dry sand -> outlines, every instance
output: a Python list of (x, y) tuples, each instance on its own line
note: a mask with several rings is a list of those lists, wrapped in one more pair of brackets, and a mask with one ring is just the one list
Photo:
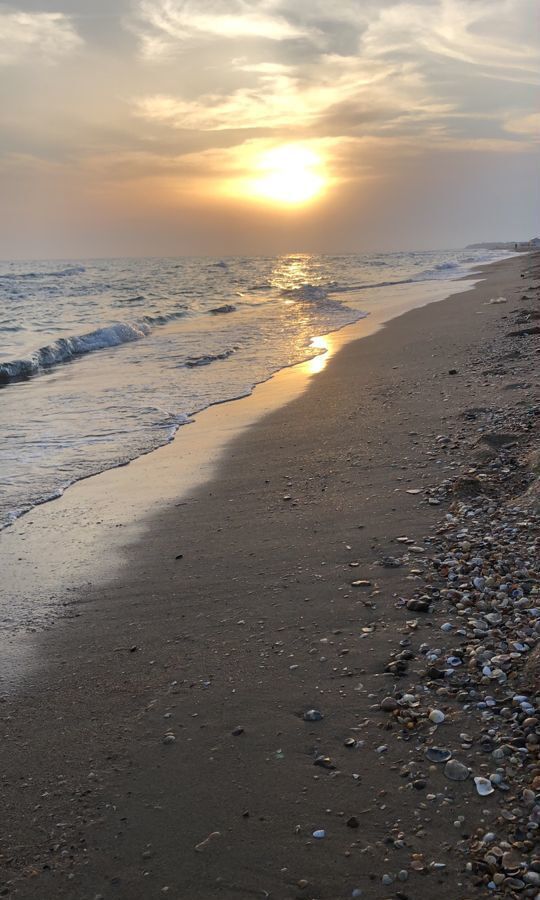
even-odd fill
[[(117, 579), (77, 597), (68, 617), (40, 637), (41, 669), (1, 705), (3, 799), (0, 895), (28, 898), (147, 900), (164, 896), (184, 900), (251, 898), (341, 900), (361, 889), (363, 897), (457, 900), (479, 896), (456, 844), (480, 826), (487, 801), (434, 773), (427, 777), (437, 803), (399, 776), (409, 745), (388, 736), (388, 718), (376, 708), (394, 681), (384, 670), (411, 617), (395, 599), (411, 594), (410, 566), (396, 569), (376, 565), (380, 558), (399, 554), (398, 535), (419, 541), (446, 513), (446, 505), (428, 506), (423, 492), (467, 466), (477, 425), (462, 416), (471, 407), (497, 409), (531, 402), (533, 336), (523, 342), (523, 354), (493, 368), (527, 287), (538, 284), (534, 257), (524, 256), (486, 267), (484, 280), (475, 289), (394, 319), (381, 331), (344, 347), (302, 395), (254, 425), (229, 447), (227, 460), (212, 479), (178, 505), (152, 518)], [(421, 621), (420, 639), (437, 642), (443, 611)], [(382, 875), (408, 869), (408, 881), (385, 886)], [(418, 874), (409, 867), (413, 853), (424, 853), (427, 871)], [(313, 707), (324, 712), (321, 722), (304, 722), (303, 713)], [(330, 756), (334, 770), (313, 765), (318, 754)], [(364, 588), (350, 585), (361, 578), (372, 583)], [(326, 831), (323, 840), (311, 837), (317, 828)], [(466, 816), (459, 830), (453, 824), (459, 814)], [(361, 744), (352, 748), (343, 745), (351, 737)], [(488, 304), (501, 295), (508, 303)]]

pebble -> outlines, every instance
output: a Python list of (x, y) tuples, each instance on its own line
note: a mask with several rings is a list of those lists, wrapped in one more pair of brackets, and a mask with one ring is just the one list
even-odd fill
[(322, 720), (324, 718), (322, 713), (317, 709), (308, 709), (303, 715), (304, 720), (307, 721), (313, 722)]
[(384, 711), (391, 712), (398, 709), (399, 705), (397, 701), (392, 697), (387, 697), (382, 700), (380, 704), (380, 708)]

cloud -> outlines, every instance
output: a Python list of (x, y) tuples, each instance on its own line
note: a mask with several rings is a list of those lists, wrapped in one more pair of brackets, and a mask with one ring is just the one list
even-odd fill
[[(461, 138), (466, 147), (476, 140), (484, 149), (499, 147), (501, 139), (510, 144), (504, 122), (508, 119), (507, 96), (501, 101), (486, 85), (486, 78), (495, 78), (515, 84), (516, 95), (536, 80), (535, 49), (530, 42), (521, 8), (532, 5), (531, 0), (389, 0), (340, 0), (331, 7), (319, 0), (284, 0), (279, 8), (272, 0), (253, 0), (249, 7), (241, 0), (226, 8), (220, 0), (212, 5), (176, 0), (140, 0), (139, 13), (161, 30), (161, 39), (181, 41), (186, 52), (203, 34), (216, 53), (215, 66), (208, 62), (203, 80), (218, 89), (197, 92), (190, 83), (190, 96), (161, 91), (135, 97), (132, 106), (137, 117), (186, 131), (225, 132), (274, 130), (277, 138), (284, 129), (319, 131), (322, 136), (363, 136), (367, 134), (446, 140), (454, 148)], [(274, 26), (268, 33), (275, 43), (243, 44), (247, 51), (242, 58), (226, 59), (227, 38), (249, 35), (260, 37), (258, 25), (270, 19)], [(290, 33), (303, 36), (302, 51), (291, 52)], [(515, 141), (528, 139), (530, 129), (514, 129)], [(348, 49), (334, 52), (337, 34), (341, 44), (346, 33)], [(483, 111), (489, 98), (489, 124)], [(229, 31), (229, 9), (236, 11)]]
[(83, 42), (73, 27), (69, 18), (62, 13), (32, 13), (0, 11), (0, 65), (16, 65), (21, 63), (38, 62), (52, 63), (76, 50)]
[(383, 56), (400, 54), (422, 58), (422, 53), (488, 69), (486, 74), (513, 78), (519, 71), (525, 79), (538, 78), (538, 49), (530, 43), (530, 36), (524, 27), (524, 6), (530, 7), (530, 23), (534, 20), (533, 4), (526, 0), (440, 0), (436, 3), (402, 2), (383, 7), (370, 21), (362, 38), (362, 47), (372, 56)]
[(289, 21), (275, 9), (272, 2), (251, 3), (246, 0), (217, 0), (203, 4), (194, 0), (139, 0), (136, 16), (131, 22), (131, 27), (140, 39), (143, 56), (149, 59), (165, 58), (181, 50), (191, 42), (206, 38), (241, 39), (255, 38), (276, 41), (301, 37), (304, 32)]
[(509, 118), (505, 124), (505, 129), (509, 132), (528, 136), (540, 142), (540, 113), (534, 113), (526, 115)]
[(448, 102), (442, 104), (431, 98), (421, 75), (409, 64), (395, 65), (387, 61), (367, 61), (330, 55), (320, 58), (314, 70), (307, 68), (303, 70), (273, 63), (246, 64), (240, 60), (238, 69), (256, 78), (252, 86), (238, 88), (228, 93), (204, 94), (192, 100), (161, 94), (139, 98), (134, 101), (135, 114), (150, 121), (167, 123), (178, 129), (211, 131), (251, 129), (309, 128), (332, 118), (338, 128), (341, 121), (345, 133), (365, 121), (385, 118), (384, 127), (388, 132), (395, 120), (414, 115), (421, 119), (443, 115), (454, 109)]

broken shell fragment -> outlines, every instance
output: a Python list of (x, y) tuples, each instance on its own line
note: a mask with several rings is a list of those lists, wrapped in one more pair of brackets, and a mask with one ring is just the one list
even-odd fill
[(439, 763), (444, 763), (451, 759), (452, 753), (451, 751), (445, 748), (433, 747), (427, 748), (424, 755), (430, 762)]
[(481, 796), (486, 796), (494, 792), (494, 788), (490, 780), (480, 776), (475, 776), (474, 780), (478, 794)]

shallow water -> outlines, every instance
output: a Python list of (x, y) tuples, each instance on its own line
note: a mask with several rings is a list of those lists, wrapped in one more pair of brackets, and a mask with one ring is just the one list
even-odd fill
[(248, 394), (254, 386), (282, 368), (317, 355), (316, 336), (339, 329), (365, 315), (362, 303), (367, 294), (383, 304), (387, 285), (454, 278), (473, 272), (476, 264), (499, 258), (501, 254), (470, 250), (342, 256), (290, 255), (281, 257), (212, 259), (202, 258), (74, 261), (0, 262), (0, 523), (6, 524), (35, 505), (61, 493), (71, 482), (126, 462), (167, 442), (189, 417), (212, 404)]

